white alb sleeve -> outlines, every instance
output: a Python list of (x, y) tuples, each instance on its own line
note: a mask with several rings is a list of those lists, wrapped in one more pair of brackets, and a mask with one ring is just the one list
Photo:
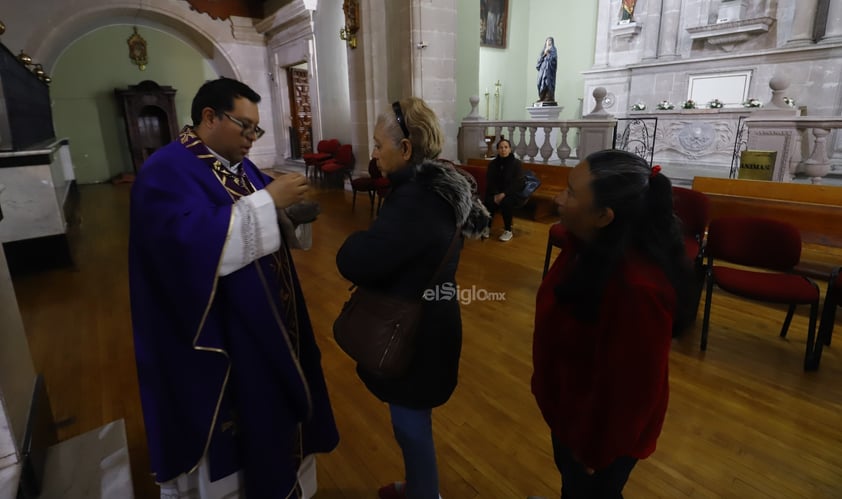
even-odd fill
[(260, 190), (252, 194), (244, 197), (234, 203), (232, 218), (230, 236), (223, 249), (219, 275), (225, 276), (247, 265), (255, 260), (272, 253), (280, 249), (281, 239), (281, 234), (278, 224), (276, 208), (270, 194), (264, 190)]

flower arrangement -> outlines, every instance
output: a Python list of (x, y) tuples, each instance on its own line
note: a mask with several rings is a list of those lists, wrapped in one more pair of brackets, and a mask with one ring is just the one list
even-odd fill
[(646, 104), (642, 102), (636, 102), (631, 108), (632, 111), (642, 111), (646, 109)]
[(784, 97), (783, 99), (785, 104), (790, 107), (793, 107), (793, 109), (796, 105), (795, 100), (791, 98), (787, 97)]
[(713, 99), (712, 101), (708, 102), (708, 108), (713, 109), (720, 109), (724, 107), (724, 103), (718, 99)]
[(743, 103), (743, 106), (747, 108), (758, 108), (762, 107), (762, 103), (759, 99), (753, 98), (749, 99)]
[(659, 110), (670, 110), (674, 109), (675, 106), (670, 102), (667, 100), (665, 100), (658, 103), (657, 108)]
[(696, 104), (694, 100), (688, 99), (688, 100), (683, 102), (681, 105), (682, 109), (696, 109)]

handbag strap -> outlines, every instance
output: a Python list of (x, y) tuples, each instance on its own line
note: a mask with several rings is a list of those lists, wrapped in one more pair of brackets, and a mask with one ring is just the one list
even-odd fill
[(450, 259), (455, 249), (457, 240), (458, 240), (461, 233), (461, 226), (456, 226), (454, 234), (452, 238), (448, 249), (444, 257), (439, 264), (436, 270), (431, 279), (425, 288), (425, 289), (429, 289), (436, 281), (443, 269), (446, 264)]

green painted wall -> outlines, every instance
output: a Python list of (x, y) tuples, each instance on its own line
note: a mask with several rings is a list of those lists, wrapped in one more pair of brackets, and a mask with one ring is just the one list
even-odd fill
[[(506, 48), (479, 47), (479, 75), (478, 84), (480, 95), (480, 114), (494, 120), (495, 84), (498, 80), (501, 84), (501, 119), (523, 120), (527, 117), (525, 107), (534, 99), (527, 91), (524, 73), (532, 70), (530, 53), (534, 51), (529, 46), (529, 22), (530, 2), (509, 0), (507, 39)], [(486, 114), (486, 89), (489, 94), (488, 114)], [(480, 45), (478, 32), (474, 44)], [(479, 13), (477, 12), (475, 23), (479, 24)]]
[(477, 75), (479, 74), (479, 46), (480, 26), (478, 21), (480, 10), (479, 2), (475, 0), (457, 0), (457, 30), (456, 79), (457, 83), (456, 120), (459, 121), (470, 113), (471, 106), (469, 100), (472, 95), (480, 95), (480, 112), (484, 113)]
[[(471, 55), (479, 49), (478, 82), (481, 115), (486, 115), (484, 92), (488, 89), (490, 117), (494, 118), (494, 83), (499, 80), (502, 85), (502, 119), (520, 120), (529, 118), (525, 108), (537, 100), (535, 63), (547, 36), (554, 36), (559, 56), (556, 91), (556, 99), (564, 109), (560, 118), (569, 120), (577, 116), (584, 81), (579, 72), (591, 68), (594, 56), (597, 9), (597, 2), (576, 0), (509, 0), (508, 44), (504, 49), (479, 47), (479, 10), (478, 1), (458, 0), (460, 36), (458, 40), (458, 65), (461, 70), (457, 74), (459, 105), (462, 110), (462, 96), (471, 94), (469, 82), (472, 62)], [(462, 38), (461, 31), (471, 29), (476, 31)], [(463, 10), (468, 11), (463, 20)]]
[[(525, 56), (530, 65), (527, 80), (527, 93), (530, 102), (538, 99), (536, 80), (538, 75), (534, 67), (547, 36), (552, 36), (556, 44), (558, 55), (558, 69), (555, 96), (559, 105), (565, 107), (561, 115), (562, 119), (575, 119), (579, 110), (579, 100), (583, 93), (583, 79), (580, 72), (592, 68), (595, 49), (595, 39), (598, 2), (594, 1), (568, 0), (529, 0), (529, 51)], [(585, 109), (585, 115), (591, 110)]]
[(122, 25), (101, 28), (87, 34), (70, 45), (58, 60), (52, 74), (51, 97), (53, 104), (53, 116), (57, 137), (69, 137), (72, 157), (78, 183), (103, 182), (123, 172), (132, 172), (124, 121), (114, 94), (114, 88), (125, 88), (145, 80), (152, 80), (161, 85), (169, 85), (176, 89), (177, 122), (181, 125), (190, 123), (190, 107), (193, 96), (203, 82), (218, 76), (209, 63), (197, 50), (174, 36), (152, 28), (140, 27), (138, 32), (146, 39), (149, 64), (143, 72), (128, 59), (127, 39), (132, 33), (132, 26)]

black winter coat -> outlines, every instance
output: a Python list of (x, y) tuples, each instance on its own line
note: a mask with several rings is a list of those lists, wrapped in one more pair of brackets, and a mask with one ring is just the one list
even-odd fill
[[(480, 203), (472, 200), (468, 182), (457, 170), (436, 162), (426, 162), (416, 167), (411, 166), (389, 175), (392, 191), (386, 199), (378, 217), (368, 230), (356, 232), (349, 236), (338, 252), (336, 260), (340, 273), (356, 285), (411, 299), (420, 299), (448, 249), (457, 227), (463, 226), (462, 234), (477, 237), (487, 222), (487, 213)], [(358, 375), (374, 395), (384, 402), (417, 409), (432, 408), (446, 403), (456, 387), (461, 346), (462, 325), (458, 296), (446, 297), (446, 293), (439, 293), (439, 300), (424, 301), (414, 356), (406, 373), (399, 378), (383, 379), (358, 367)], [(460, 235), (453, 253), (431, 288), (443, 290), (455, 287), (455, 277), (462, 245)]]
[(525, 200), (522, 196), (522, 192), (525, 186), (525, 179), (521, 161), (514, 156), (514, 153), (504, 158), (497, 156), (488, 164), (486, 178), (486, 197), (490, 198), (499, 193), (505, 193), (507, 198)]

